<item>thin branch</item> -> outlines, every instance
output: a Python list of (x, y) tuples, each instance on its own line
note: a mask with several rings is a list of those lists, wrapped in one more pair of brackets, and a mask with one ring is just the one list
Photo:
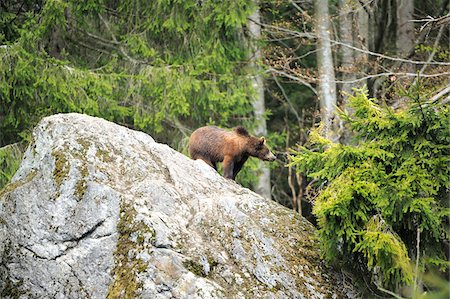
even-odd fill
[(188, 138), (191, 135), (192, 131), (192, 130), (188, 128), (184, 125), (181, 122), (177, 117), (173, 117), (166, 121), (170, 126), (171, 126), (176, 129), (182, 134), (184, 138)]
[(11, 25), (18, 17), (20, 12), (21, 12), (23, 7), (25, 3), (25, 1), (23, 1), (21, 5), (16, 13), (16, 14), (13, 19), (10, 20), (8, 24), (9, 25)]
[(303, 184), (303, 179), (302, 175), (298, 172), (296, 172), (295, 175), (297, 183), (299, 189), (297, 197), (297, 209), (299, 214), (302, 215), (302, 208), (303, 192), (303, 188), (302, 190)]
[(104, 38), (86, 31), (79, 28), (75, 27), (70, 29), (74, 29), (80, 32), (81, 32), (89, 37), (99, 41), (103, 44), (108, 45), (106, 46), (111, 46), (111, 44), (115, 46), (118, 46), (122, 44), (116, 40), (108, 40)]
[(384, 288), (375, 283), (375, 284), (379, 290), (394, 297), (398, 299), (407, 299), (405, 298), (400, 296), (395, 293)]
[(295, 81), (299, 82), (311, 89), (313, 92), (313, 93), (317, 95), (317, 90), (310, 84), (304, 80), (296, 76), (291, 75), (287, 73), (273, 68), (269, 68), (267, 71), (268, 72), (277, 74), (292, 80)]
[(261, 23), (256, 23), (259, 24), (261, 27), (266, 28), (273, 29), (278, 31), (292, 35), (293, 37), (302, 38), (315, 39), (316, 37), (316, 35), (312, 33), (306, 32), (301, 32), (277, 26)]
[(275, 82), (281, 91), (284, 97), (290, 108), (290, 109), (297, 119), (297, 120), (300, 125), (301, 119), (298, 113), (294, 107), (283, 87), (281, 85), (275, 74), (272, 74), (272, 76)]
[[(335, 80), (334, 83), (345, 83), (343, 84), (357, 83), (365, 81), (368, 79), (371, 79), (381, 77), (386, 77), (394, 75), (400, 77), (416, 77), (420, 76), (416, 73), (398, 72), (385, 71), (387, 72), (366, 75), (366, 76), (351, 80)], [(278, 70), (274, 68), (271, 68), (267, 71), (274, 73), (292, 80), (297, 81), (307, 86), (312, 89), (315, 94), (318, 94), (313, 87), (306, 81), (297, 76), (288, 73), (284, 71)], [(444, 76), (450, 76), (450, 72), (441, 72), (443, 73), (429, 74), (421, 74), (420, 77), (423, 78), (432, 78)], [(316, 80), (315, 78), (312, 80)]]
[(130, 61), (135, 64), (146, 64), (146, 62), (140, 61), (137, 60), (129, 56), (127, 52), (126, 52), (121, 44), (122, 43), (119, 43), (111, 29), (108, 22), (103, 18), (101, 14), (98, 14), (99, 17), (104, 24), (106, 28), (111, 35), (111, 36), (115, 43), (119, 44), (119, 49), (122, 54)]
[[(442, 25), (439, 30), (433, 47), (433, 51), (429, 57), (428, 56), (427, 63), (428, 63), (432, 61), (437, 51), (438, 46), (443, 32), (445, 27), (445, 26)], [(419, 72), (419, 76), (421, 76), (425, 70), (428, 65), (429, 64), (424, 64), (426, 65), (423, 65)]]
[[(432, 97), (429, 101), (429, 103), (433, 103), (438, 100), (445, 95), (449, 93), (450, 93), (450, 85), (448, 85), (448, 86)], [(447, 101), (448, 103), (448, 100)]]
[(293, 5), (293, 7), (297, 9), (297, 10), (303, 14), (306, 12), (298, 5), (292, 0), (288, 1)]
[(118, 56), (117, 55), (117, 54), (112, 53), (108, 51), (101, 49), (85, 43), (81, 41), (73, 39), (69, 37), (67, 39), (74, 44), (82, 47), (88, 49), (101, 53), (113, 56), (114, 57)]
[(429, 62), (412, 60), (389, 56), (371, 51), (362, 49), (345, 43), (334, 40), (331, 40), (332, 43), (346, 47), (362, 53), (392, 61), (402, 62), (407, 63), (419, 65), (437, 65), (450, 66), (450, 63), (444, 62)]
[[(419, 75), (416, 73), (410, 73), (402, 72), (398, 73), (394, 72), (383, 72), (385, 73), (380, 73), (371, 75), (367, 75), (367, 76), (352, 80), (336, 80), (335, 83), (355, 83), (378, 77), (390, 76), (393, 75), (401, 77), (418, 77)], [(433, 78), (443, 76), (449, 76), (450, 72), (441, 72), (443, 73), (429, 74), (423, 74), (419, 77), (426, 78)]]
[(447, 13), (449, 14), (436, 18), (429, 16), (427, 18), (418, 20), (411, 20), (411, 22), (421, 23), (424, 22), (425, 24), (421, 26), (420, 30), (424, 30), (423, 29), (431, 24), (433, 27), (435, 23), (438, 27), (440, 25), (444, 25), (449, 22), (450, 22), (450, 13)]
[[(450, 63), (446, 62), (432, 62), (412, 60), (403, 58), (390, 56), (364, 49), (353, 46), (346, 43), (331, 39), (329, 41), (334, 44), (346, 47), (358, 52), (381, 58), (392, 61), (407, 63), (419, 65), (433, 65), (450, 66)], [(315, 34), (311, 33), (300, 32), (280, 27), (267, 24), (259, 23), (263, 28), (268, 28), (275, 29), (283, 33), (289, 34), (294, 37), (301, 38), (316, 39), (317, 37)]]

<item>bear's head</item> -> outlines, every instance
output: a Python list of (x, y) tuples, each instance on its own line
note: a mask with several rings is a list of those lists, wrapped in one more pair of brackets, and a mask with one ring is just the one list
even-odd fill
[(254, 137), (250, 137), (250, 139), (248, 143), (249, 149), (248, 147), (248, 152), (251, 156), (256, 157), (262, 160), (267, 161), (274, 161), (276, 158), (274, 154), (270, 152), (269, 148), (267, 147), (265, 138), (263, 137), (258, 138)]

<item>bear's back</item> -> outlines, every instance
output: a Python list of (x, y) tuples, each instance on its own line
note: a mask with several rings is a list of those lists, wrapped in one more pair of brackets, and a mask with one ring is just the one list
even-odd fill
[(190, 155), (193, 159), (202, 158), (206, 158), (213, 162), (219, 162), (223, 161), (224, 155), (224, 150), (230, 146), (229, 141), (230, 137), (232, 137), (233, 133), (217, 127), (215, 126), (207, 126), (196, 129), (192, 134), (189, 141), (189, 151)]

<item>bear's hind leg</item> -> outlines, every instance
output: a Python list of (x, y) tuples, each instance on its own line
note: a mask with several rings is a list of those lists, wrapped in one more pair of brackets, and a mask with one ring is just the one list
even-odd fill
[(215, 170), (217, 171), (217, 167), (216, 163), (214, 163), (210, 160), (203, 157), (198, 156), (198, 157), (195, 158), (195, 160), (200, 159), (202, 160), (210, 166)]

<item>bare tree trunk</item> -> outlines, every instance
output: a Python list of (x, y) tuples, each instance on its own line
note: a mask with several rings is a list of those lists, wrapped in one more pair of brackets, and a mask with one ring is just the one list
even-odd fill
[[(252, 80), (253, 87), (255, 91), (255, 97), (252, 103), (253, 104), (255, 121), (256, 125), (255, 132), (256, 136), (263, 136), (267, 135), (267, 130), (266, 121), (264, 116), (265, 112), (264, 87), (263, 80), (260, 70), (259, 64), (262, 59), (262, 54), (260, 48), (256, 43), (261, 37), (260, 15), (259, 8), (256, 8), (255, 10), (249, 18), (248, 25), (251, 40), (250, 41), (251, 53), (250, 62), (255, 74)], [(267, 199), (271, 199), (271, 194), (270, 171), (269, 167), (261, 161), (258, 161), (257, 180), (253, 190)]]
[[(347, 102), (348, 97), (353, 93), (352, 90), (356, 85), (355, 79), (357, 78), (357, 71), (361, 68), (361, 64), (356, 65), (356, 54), (352, 46), (357, 46), (357, 39), (359, 35), (353, 32), (359, 29), (352, 23), (357, 23), (356, 20), (355, 13), (353, 13), (353, 0), (339, 0), (339, 8), (340, 14), (339, 25), (340, 41), (348, 46), (341, 46), (340, 50), (341, 58), (341, 63), (340, 67), (342, 84), (340, 90), (340, 101), (343, 110), (351, 113), (351, 109), (348, 107)], [(350, 137), (350, 135), (345, 128), (344, 122), (340, 119), (339, 128), (340, 141), (346, 144)]]
[[(414, 0), (398, 0), (396, 9), (397, 19), (396, 41), (397, 55), (400, 57), (407, 57), (409, 53), (413, 50), (415, 43), (414, 20)], [(406, 63), (403, 63), (400, 68), (401, 71), (415, 73), (414, 65)]]
[[(343, 82), (341, 88), (342, 96), (344, 107), (346, 103), (347, 94), (351, 94), (354, 83), (353, 81), (356, 79), (355, 54), (353, 49), (349, 47), (343, 46), (341, 48), (341, 64), (342, 78), (341, 78)], [(345, 44), (354, 47), (352, 19), (353, 21), (352, 4), (352, 0), (339, 0), (340, 21), (339, 24), (340, 36), (341, 42)]]
[(322, 121), (324, 124), (324, 132), (327, 138), (334, 140), (337, 136), (334, 136), (335, 130), (333, 119), (337, 101), (335, 77), (332, 51), (331, 50), (331, 27), (327, 0), (316, 0), (314, 2), (316, 25), (315, 29), (317, 37), (317, 61), (319, 77), (319, 96), (321, 109)]
[[(369, 5), (371, 3), (365, 3), (371, 0), (367, 0), (364, 2), (360, 0), (356, 7), (357, 12), (354, 16), (353, 27), (354, 41), (354, 45), (358, 48), (366, 50), (371, 50), (370, 45), (373, 38), (373, 33), (369, 30), (370, 24), (370, 17), (372, 9)], [(369, 58), (368, 54), (361, 51), (355, 51), (355, 62), (358, 67), (358, 72), (364, 74), (367, 72), (369, 63)], [(363, 80), (365, 81), (360, 81), (358, 87), (362, 87), (367, 85), (367, 80)]]
[(398, 0), (396, 9), (397, 15), (397, 35), (396, 42), (397, 52), (400, 57), (405, 57), (411, 50), (414, 46), (415, 41), (414, 22), (413, 23), (414, 15), (413, 17), (414, 9), (414, 0)]
[[(398, 0), (396, 8), (397, 25), (396, 28), (396, 40), (397, 56), (405, 58), (414, 52), (413, 49), (415, 44), (414, 19), (414, 0)], [(415, 65), (408, 63), (401, 63), (399, 69), (400, 72), (415, 73)], [(402, 77), (397, 79), (396, 84), (404, 86), (409, 86), (414, 80), (410, 77)], [(392, 107), (397, 108), (402, 106), (409, 99), (406, 97), (402, 97), (397, 99), (392, 103)]]

